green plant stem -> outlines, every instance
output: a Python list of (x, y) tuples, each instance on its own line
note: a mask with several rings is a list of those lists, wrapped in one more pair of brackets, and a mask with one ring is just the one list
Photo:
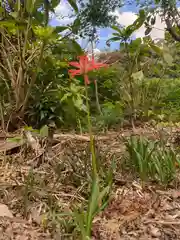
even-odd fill
[(88, 99), (88, 90), (87, 85), (85, 82), (85, 86), (86, 100), (87, 116), (88, 125), (88, 129), (90, 136), (90, 146), (92, 157), (92, 169), (93, 179), (96, 179), (97, 177), (97, 168), (96, 159), (94, 145), (92, 130), (92, 126), (91, 122), (90, 111)]
[[(95, 91), (96, 105), (98, 111), (101, 116), (102, 114), (101, 107), (99, 102), (98, 89), (97, 80), (94, 81)], [(93, 33), (91, 41), (92, 55), (92, 60), (94, 57), (94, 48), (93, 43), (95, 39), (94, 32), (95, 34), (95, 28), (93, 25)]]
[(98, 90), (97, 80), (95, 80), (94, 83), (95, 87), (95, 91), (96, 103), (97, 109), (100, 115), (102, 115), (102, 113), (99, 101)]

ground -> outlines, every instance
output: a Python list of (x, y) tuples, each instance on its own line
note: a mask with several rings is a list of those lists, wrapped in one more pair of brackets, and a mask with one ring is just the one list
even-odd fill
[[(0, 179), (0, 194), (1, 198), (0, 211), (0, 240), (11, 239), (33, 240), (46, 239), (78, 239), (70, 234), (73, 225), (71, 217), (62, 214), (71, 212), (72, 208), (72, 204), (80, 205), (82, 202), (86, 202), (87, 188), (87, 177), (85, 174), (84, 163), (89, 157), (89, 139), (87, 135), (62, 134), (56, 133), (55, 138), (56, 140), (51, 150), (43, 156), (39, 156), (26, 147), (21, 147), (14, 152), (6, 154), (2, 152), (1, 156)], [(94, 240), (108, 240), (112, 239), (117, 240), (121, 240), (176, 239), (180, 239), (180, 194), (179, 181), (174, 182), (167, 187), (151, 183), (142, 184), (138, 178), (132, 177), (130, 173), (117, 170), (114, 179), (113, 191), (111, 195), (109, 204), (104, 211), (94, 218), (92, 233)], [(108, 165), (115, 154), (116, 161), (120, 161), (124, 150), (124, 146), (122, 142), (123, 137), (133, 134), (145, 135), (149, 138), (158, 139), (161, 134), (168, 138), (172, 138), (178, 129), (167, 129), (163, 132), (146, 125), (137, 129), (135, 133), (128, 129), (115, 132), (110, 131), (105, 134), (96, 136), (96, 151), (99, 155), (99, 159)]]

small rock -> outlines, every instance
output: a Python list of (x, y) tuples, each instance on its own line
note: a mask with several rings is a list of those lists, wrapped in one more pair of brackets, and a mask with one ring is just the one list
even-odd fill
[(13, 218), (13, 215), (9, 209), (7, 205), (3, 204), (0, 204), (0, 217), (6, 217)]
[(159, 229), (153, 226), (150, 227), (150, 232), (148, 232), (152, 235), (150, 236), (157, 238), (161, 236), (161, 233)]

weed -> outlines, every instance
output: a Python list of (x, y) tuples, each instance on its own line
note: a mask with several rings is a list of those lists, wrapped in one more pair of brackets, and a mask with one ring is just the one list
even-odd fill
[(156, 176), (155, 176), (158, 182), (160, 182), (164, 184), (167, 184), (175, 178), (176, 169), (177, 157), (175, 153), (172, 149), (167, 149), (161, 149), (153, 153), (153, 164), (155, 168), (156, 172)]
[(131, 136), (130, 139), (126, 140), (125, 144), (128, 155), (127, 159), (130, 167), (137, 173), (143, 181), (148, 180), (155, 180), (163, 184), (167, 184), (175, 178), (176, 168), (177, 163), (179, 162), (177, 158), (177, 156), (173, 149), (167, 147), (161, 143), (160, 144), (156, 141), (151, 141), (144, 138), (143, 137)]
[(128, 158), (129, 159), (132, 166), (135, 170), (137, 172), (138, 172), (142, 180), (147, 180), (149, 173), (150, 169), (152, 169), (151, 163), (152, 155), (153, 151), (154, 151), (156, 146), (156, 142), (150, 142), (142, 137), (139, 137), (133, 136), (125, 142), (126, 148), (129, 155)]
[(78, 210), (80, 209), (76, 209), (73, 213), (73, 216), (76, 224), (80, 232), (82, 240), (89, 239), (90, 239), (91, 235), (91, 231), (94, 217), (107, 206), (110, 190), (111, 183), (110, 181), (108, 186), (104, 187), (103, 186), (103, 190), (100, 190), (99, 178), (94, 178), (92, 184), (92, 186), (90, 196), (88, 202), (87, 210), (85, 211), (81, 209), (81, 211)]

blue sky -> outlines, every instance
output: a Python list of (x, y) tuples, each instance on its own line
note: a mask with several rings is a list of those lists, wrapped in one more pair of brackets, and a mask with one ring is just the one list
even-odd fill
[[(126, 5), (121, 8), (116, 10), (113, 14), (117, 16), (117, 20), (119, 24), (123, 25), (126, 27), (134, 22), (136, 18), (136, 14), (138, 11), (138, 7), (137, 9), (136, 4), (132, 4), (130, 5)], [(66, 1), (67, 0), (62, 0), (58, 7), (56, 8), (55, 13), (57, 13), (53, 17), (50, 23), (53, 26), (58, 26), (65, 25), (71, 22), (72, 20), (68, 17), (69, 13), (70, 15), (72, 14), (72, 10), (71, 8)], [(112, 29), (108, 28), (100, 29), (98, 29), (99, 39), (99, 43), (94, 47), (102, 51), (103, 49), (107, 48), (106, 43), (106, 42), (112, 35)], [(156, 19), (156, 24), (153, 29), (151, 37), (155, 39), (158, 38), (163, 38), (164, 34), (164, 23), (161, 22), (160, 17)], [(134, 37), (143, 37), (144, 35), (145, 27), (143, 27), (137, 31), (134, 35)], [(88, 48), (87, 45), (87, 40), (85, 40), (79, 39), (79, 42), (83, 48)], [(119, 48), (119, 43), (112, 43), (111, 45), (111, 49)]]

